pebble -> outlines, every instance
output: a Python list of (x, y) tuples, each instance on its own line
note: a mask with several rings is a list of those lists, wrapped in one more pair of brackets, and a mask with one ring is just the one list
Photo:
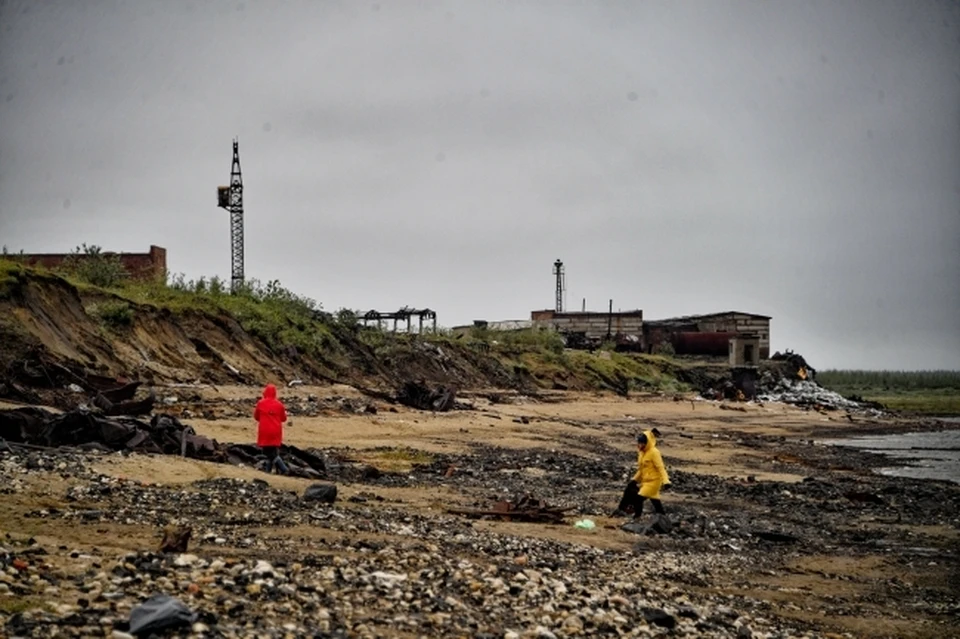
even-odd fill
[(583, 620), (577, 615), (571, 615), (565, 619), (562, 625), (565, 631), (577, 633), (582, 632), (584, 628)]
[(174, 561), (174, 565), (182, 567), (187, 567), (192, 566), (199, 561), (199, 557), (195, 555), (191, 554), (180, 554)]
[[(26, 554), (0, 538), (0, 592), (16, 596), (47, 592), (51, 605), (20, 617), (33, 624), (28, 632), (0, 612), (0, 634), (11, 636), (100, 636), (128, 618), (130, 610), (155, 593), (171, 594), (200, 615), (191, 632), (225, 637), (297, 635), (305, 630), (333, 636), (382, 636), (385, 623), (426, 636), (492, 636), (491, 628), (503, 629), (503, 639), (584, 635), (663, 634), (743, 639), (804, 635), (754, 600), (705, 594), (697, 587), (712, 576), (744, 573), (743, 563), (777, 559), (777, 548), (751, 534), (752, 529), (772, 525), (765, 515), (722, 510), (705, 513), (684, 505), (671, 513), (679, 533), (656, 538), (634, 537), (636, 548), (605, 549), (507, 533), (441, 512), (413, 513), (387, 500), (305, 508), (298, 495), (260, 481), (217, 478), (178, 488), (104, 477), (91, 470), (84, 455), (67, 454), (55, 464), (42, 455), (35, 458), (37, 468), (54, 468), (62, 462), (74, 477), (67, 502), (28, 513), (40, 526), (45, 518), (105, 525), (120, 523), (157, 530), (175, 517), (192, 525), (202, 543), (193, 553), (162, 555), (147, 551), (116, 557), (104, 550), (58, 552), (78, 574), (54, 577), (42, 555)], [(456, 481), (464, 493), (509, 495), (520, 480), (481, 469), (537, 467), (547, 473), (523, 476), (523, 485), (579, 510), (578, 517), (604, 505), (588, 495), (623, 472), (615, 454), (591, 460), (561, 451), (518, 451), (479, 447), (472, 456), (442, 456), (435, 477), (423, 469), (406, 476), (382, 475), (378, 485), (419, 485)], [(862, 477), (792, 484), (789, 499), (777, 482), (743, 483), (679, 471), (670, 474), (679, 488), (710, 498), (783, 506), (786, 502), (796, 518), (820, 523), (826, 510), (845, 507), (842, 494)], [(0, 452), (0, 487), (27, 472), (22, 459)], [(935, 521), (956, 504), (927, 497), (923, 523)], [(441, 476), (453, 461), (459, 470), (453, 479)], [(570, 486), (553, 483), (558, 476), (573, 476)], [(721, 544), (735, 541), (741, 551), (733, 552)], [(802, 539), (790, 552), (807, 551)], [(299, 538), (303, 526), (313, 531)], [(831, 545), (844, 540), (831, 535)]]

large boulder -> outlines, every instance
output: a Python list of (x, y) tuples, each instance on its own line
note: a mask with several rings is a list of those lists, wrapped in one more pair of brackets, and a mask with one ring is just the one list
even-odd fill
[(334, 503), (337, 496), (337, 486), (333, 484), (318, 483), (312, 485), (307, 488), (303, 496), (303, 500), (307, 502)]

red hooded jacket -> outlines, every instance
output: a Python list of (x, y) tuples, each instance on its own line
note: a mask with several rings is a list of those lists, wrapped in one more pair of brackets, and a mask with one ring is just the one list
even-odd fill
[(277, 393), (276, 387), (272, 384), (267, 384), (263, 392), (263, 398), (259, 400), (254, 411), (254, 418), (258, 423), (258, 434), (257, 445), (261, 447), (278, 447), (282, 445), (283, 433), (282, 423), (286, 421), (287, 417), (284, 405), (276, 399)]

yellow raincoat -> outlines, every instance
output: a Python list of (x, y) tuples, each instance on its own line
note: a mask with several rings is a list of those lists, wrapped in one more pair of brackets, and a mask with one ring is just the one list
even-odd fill
[(656, 437), (650, 429), (644, 432), (647, 438), (647, 443), (642, 451), (638, 451), (638, 469), (632, 479), (638, 483), (640, 496), (652, 499), (660, 499), (660, 489), (662, 485), (669, 485), (670, 481), (659, 451), (656, 446)]

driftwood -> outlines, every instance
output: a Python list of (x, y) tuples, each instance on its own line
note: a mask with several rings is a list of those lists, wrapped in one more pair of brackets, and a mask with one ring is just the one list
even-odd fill
[(761, 531), (755, 530), (750, 533), (760, 539), (777, 543), (797, 543), (799, 540), (796, 536), (783, 533), (768, 531)]
[(478, 517), (488, 516), (500, 518), (504, 521), (516, 521), (546, 523), (561, 523), (566, 512), (571, 511), (573, 507), (560, 508), (549, 506), (545, 501), (527, 495), (522, 497), (515, 502), (505, 501), (496, 502), (491, 509), (448, 508), (447, 513)]

